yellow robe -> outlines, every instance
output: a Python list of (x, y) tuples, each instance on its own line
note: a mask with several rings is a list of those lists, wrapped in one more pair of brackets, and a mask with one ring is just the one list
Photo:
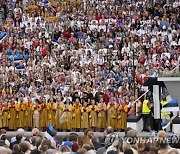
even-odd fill
[(98, 104), (98, 122), (97, 127), (100, 128), (106, 128), (107, 127), (106, 124), (106, 105), (104, 102), (102, 106), (102, 104)]
[(24, 104), (25, 108), (24, 115), (24, 126), (26, 127), (30, 127), (31, 129), (32, 125), (32, 121), (33, 107), (33, 103), (31, 102), (25, 102)]
[(63, 125), (60, 121), (60, 117), (61, 117), (63, 113), (64, 103), (62, 102), (61, 101), (59, 105), (58, 103), (56, 107), (55, 120), (55, 128), (58, 129), (62, 129)]
[(40, 109), (39, 105), (33, 105), (32, 109), (33, 111), (33, 116), (32, 114), (33, 118), (33, 127), (36, 128), (34, 127), (39, 128), (40, 116)]
[(8, 119), (9, 117), (9, 129), (16, 129), (16, 119), (17, 121), (16, 116), (16, 111), (14, 103), (12, 106), (12, 104), (8, 104), (9, 112)]
[(52, 125), (54, 128), (55, 124), (55, 103), (48, 103), (47, 106), (48, 116), (47, 123), (48, 125)]
[(62, 116), (64, 117), (62, 117), (64, 121), (63, 124), (63, 129), (67, 130), (71, 130), (72, 128), (72, 105), (71, 104), (69, 105), (64, 107), (63, 111), (64, 111)]
[(80, 129), (81, 127), (81, 111), (82, 105), (80, 104), (78, 105), (74, 104), (73, 107), (73, 112), (74, 110), (73, 117), (73, 128), (75, 128)]
[(47, 127), (47, 120), (48, 116), (47, 111), (47, 105), (43, 103), (44, 104), (40, 104), (40, 122), (39, 123), (41, 128)]
[(89, 128), (89, 112), (88, 107), (82, 107), (81, 112), (82, 113), (81, 120), (81, 128)]
[(92, 127), (97, 127), (97, 106), (96, 105), (94, 106), (90, 105), (92, 106), (89, 106), (89, 113), (90, 111), (89, 118), (89, 126)]
[(25, 124), (24, 119), (24, 114), (25, 108), (24, 103), (19, 103), (21, 104), (16, 104), (16, 106), (15, 104), (16, 110), (19, 114), (18, 118), (18, 122), (16, 126), (18, 128), (22, 127), (20, 128), (24, 127)]
[(127, 115), (128, 109), (127, 105), (123, 106), (124, 105), (120, 105), (118, 108), (118, 112), (119, 114), (117, 120), (117, 125), (119, 129), (126, 129), (127, 127)]
[(27, 109), (28, 113), (28, 117), (29, 119), (28, 123), (28, 127), (32, 127), (33, 125), (33, 117), (32, 119), (33, 111), (33, 103), (31, 101)]
[(116, 104), (112, 105), (108, 104), (107, 107), (107, 128), (109, 126), (113, 127), (114, 130), (118, 129), (117, 128), (117, 118), (116, 107), (117, 105)]
[(16, 128), (19, 128), (20, 126), (19, 111), (20, 113), (20, 106), (17, 102), (17, 104), (15, 104), (16, 116)]
[(8, 114), (9, 110), (8, 112), (8, 106), (4, 106), (3, 109), (3, 117), (2, 126), (4, 127), (8, 127), (9, 126), (8, 121), (9, 120), (8, 117), (9, 112)]
[(3, 106), (1, 104), (0, 111), (0, 128), (4, 127), (3, 126)]

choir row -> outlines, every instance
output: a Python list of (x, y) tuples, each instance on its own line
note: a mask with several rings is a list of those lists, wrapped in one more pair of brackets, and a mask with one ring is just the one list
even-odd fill
[(105, 104), (102, 99), (97, 105), (92, 98), (90, 105), (86, 103), (81, 104), (77, 98), (73, 105), (67, 101), (65, 105), (63, 102), (52, 103), (54, 102), (37, 104), (30, 102), (26, 102), (16, 103), (12, 102), (0, 104), (0, 127), (7, 127), (10, 129), (16, 129), (22, 127), (33, 128), (31, 127), (44, 128), (51, 124), (57, 129), (69, 130), (76, 129), (92, 127), (97, 128), (95, 127), (102, 129), (108, 127), (106, 126), (111, 126), (115, 129), (126, 129), (126, 122), (128, 109), (127, 105), (123, 104), (111, 103)]

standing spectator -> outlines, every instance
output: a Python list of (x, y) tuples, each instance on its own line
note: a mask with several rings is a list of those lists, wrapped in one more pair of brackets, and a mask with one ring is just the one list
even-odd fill
[(146, 99), (143, 101), (142, 109), (143, 119), (143, 131), (151, 131), (151, 110), (152, 104), (148, 101), (150, 100)]

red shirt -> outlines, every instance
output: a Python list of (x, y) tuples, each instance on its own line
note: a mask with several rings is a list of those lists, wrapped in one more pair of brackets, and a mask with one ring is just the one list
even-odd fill
[(106, 105), (107, 105), (109, 101), (109, 97), (107, 93), (105, 93), (104, 95), (103, 93), (103, 98), (105, 101)]
[(148, 53), (152, 54), (153, 52), (153, 48), (149, 48), (148, 51)]
[(143, 65), (144, 65), (144, 64), (146, 60), (145, 58), (139, 58), (138, 63), (139, 63)]
[(37, 47), (41, 44), (37, 41), (33, 41), (32, 46)]
[(61, 77), (61, 82), (65, 83), (66, 82), (66, 78), (65, 77)]
[(3, 42), (2, 45), (2, 47), (6, 49), (10, 47), (8, 46), (11, 45), (7, 42)]
[(96, 20), (98, 20), (98, 23), (101, 18), (102, 18), (101, 15), (96, 15)]
[(68, 32), (64, 32), (63, 34), (64, 38), (69, 39), (71, 36), (72, 35)]
[(162, 52), (162, 46), (156, 46), (156, 47), (157, 52), (160, 56)]
[(137, 82), (142, 85), (145, 81), (147, 81), (148, 78), (146, 76), (142, 77), (143, 76), (138, 76), (137, 78)]
[(42, 51), (41, 55), (44, 57), (47, 55), (47, 50), (48, 52), (47, 48), (44, 48)]
[(25, 49), (24, 45), (22, 45), (21, 48), (23, 51)]

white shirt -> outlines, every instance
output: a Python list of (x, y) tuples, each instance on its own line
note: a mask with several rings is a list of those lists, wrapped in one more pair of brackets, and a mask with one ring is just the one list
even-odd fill
[(173, 44), (173, 46), (177, 46), (177, 42), (173, 41), (169, 44), (172, 46)]
[(30, 46), (33, 44), (31, 43), (33, 42), (29, 41), (25, 43), (25, 48), (30, 49)]
[(156, 58), (157, 54), (153, 54), (152, 57), (152, 61), (155, 62), (156, 62)]
[(99, 25), (98, 29), (99, 33), (102, 29), (105, 33), (106, 31), (106, 25)]
[(89, 28), (91, 31), (95, 29), (98, 29), (98, 25), (89, 25)]
[(161, 58), (162, 60), (165, 56), (169, 58), (167, 59), (170, 59), (170, 53), (163, 53), (161, 54)]
[(103, 56), (101, 59), (98, 55), (98, 58), (96, 60), (96, 64), (101, 65), (103, 65), (105, 61)]

